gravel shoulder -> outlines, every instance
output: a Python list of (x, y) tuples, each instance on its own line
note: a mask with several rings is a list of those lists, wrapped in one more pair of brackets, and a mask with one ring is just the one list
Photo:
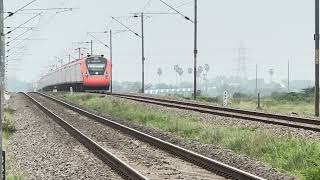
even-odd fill
[(93, 120), (85, 117), (73, 111), (67, 109), (43, 97), (33, 94), (32, 96), (65, 120), (108, 150), (123, 160), (146, 176), (151, 179), (204, 179), (225, 179), (210, 172), (190, 163), (183, 160), (148, 144), (140, 141), (130, 136), (126, 135), (121, 132), (96, 122)]
[(13, 116), (17, 130), (10, 138), (8, 142), (9, 148), (7, 155), (13, 162), (12, 174), (23, 172), (25, 176), (24, 179), (72, 179), (76, 180), (81, 179), (123, 179), (118, 175), (112, 169), (97, 158), (83, 146), (73, 138), (62, 128), (43, 113), (22, 94), (12, 94), (9, 105), (16, 110)]

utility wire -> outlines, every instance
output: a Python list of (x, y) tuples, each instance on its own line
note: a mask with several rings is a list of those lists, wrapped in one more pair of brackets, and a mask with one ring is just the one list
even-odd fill
[(188, 17), (183, 14), (167, 3), (162, 0), (159, 1), (161, 2), (167, 6), (172, 10), (176, 12), (178, 14), (185, 18), (187, 20), (193, 23), (195, 22), (193, 21)]
[(15, 14), (24, 15), (30, 15), (39, 14), (36, 12), (18, 12)]
[(29, 29), (27, 30), (13, 39), (7, 42), (7, 44), (11, 43), (12, 41), (17, 40), (17, 39), (25, 34), (31, 30)]
[(24, 25), (31, 21), (37, 17), (41, 15), (41, 13), (39, 13), (35, 16), (34, 16), (28, 20), (17, 27), (12, 30), (7, 32), (6, 35), (11, 33)]
[(78, 8), (40, 8), (36, 9), (25, 9), (20, 11), (42, 11), (57, 10), (68, 10), (72, 11), (74, 9), (80, 9)]
[[(36, 27), (18, 27), (16, 28), (22, 28), (20, 29), (24, 28), (27, 28), (32, 29)], [(17, 27), (6, 26), (8, 27), (3, 27), (7, 29), (15, 28)]]
[(27, 49), (23, 46), (22, 47), (18, 47), (20, 48), (18, 49), (12, 53), (11, 54), (23, 53), (25, 51), (29, 49)]
[(5, 21), (7, 18), (12, 16), (18, 12), (23, 10), (25, 8), (30, 5), (36, 1), (38, 0), (34, 0), (32, 1), (20, 8), (14, 12), (9, 12), (9, 15), (4, 18)]
[[(25, 41), (32, 36), (28, 36), (30, 37), (24, 39), (24, 40), (21, 41), (13, 47), (12, 47), (9, 49), (10, 51), (15, 48), (16, 48)], [(12, 54), (13, 53), (9, 54), (12, 55)], [(9, 55), (8, 54), (8, 56), (9, 56)]]
[(141, 38), (143, 37), (141, 36), (137, 33), (131, 29), (129, 27), (125, 25), (121, 22), (115, 18), (114, 17), (110, 17), (113, 19), (124, 27), (131, 32), (137, 36)]
[(181, 4), (175, 7), (178, 8), (191, 4), (193, 1), (188, 1), (190, 2), (186, 2)]
[(92, 34), (88, 33), (86, 33), (95, 39), (102, 44), (108, 48), (111, 48), (109, 46), (94, 36)]
[[(33, 41), (40, 41), (47, 40), (49, 39), (41, 38), (29, 38), (26, 40)], [(23, 39), (16, 39), (19, 40), (25, 40)]]
[(113, 33), (113, 35), (118, 34), (125, 32), (128, 32), (130, 30), (115, 30), (117, 31)]

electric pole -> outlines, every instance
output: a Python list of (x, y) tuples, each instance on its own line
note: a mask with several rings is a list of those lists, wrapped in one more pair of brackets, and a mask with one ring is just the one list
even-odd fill
[(315, 33), (314, 37), (315, 43), (315, 116), (319, 117), (319, 0), (315, 0)]
[(81, 48), (79, 46), (78, 50), (79, 56), (79, 61), (81, 58)]
[(113, 62), (112, 52), (113, 54), (112, 49), (112, 30), (110, 30), (109, 34), (110, 32), (110, 49), (109, 47), (110, 51), (110, 61), (111, 65), (110, 63), (111, 68), (110, 73), (110, 91), (112, 94), (113, 90), (113, 76), (112, 78), (113, 65), (111, 64), (113, 64), (112, 60)]
[(142, 11), (141, 16), (141, 28), (142, 34), (141, 32), (142, 38), (141, 37), (142, 41), (142, 86), (141, 93), (144, 93), (144, 74), (145, 58), (145, 51), (144, 47), (145, 49), (144, 38), (144, 14)]
[(194, 0), (194, 100), (196, 100), (197, 94), (197, 52), (198, 54), (197, 45), (197, 0)]
[(287, 74), (288, 78), (287, 76), (288, 82), (287, 81), (288, 85), (287, 83), (288, 88), (288, 92), (290, 92), (290, 60), (288, 60), (288, 67), (287, 65), (288, 69), (288, 76)]
[(256, 91), (255, 89), (256, 92), (254, 93), (258, 94), (258, 64), (256, 64)]
[(91, 55), (93, 55), (93, 40), (90, 41), (91, 47)]
[(0, 175), (0, 179), (3, 179), (5, 173), (3, 170), (3, 164), (2, 158), (3, 154), (2, 147), (2, 136), (3, 138), (2, 131), (2, 123), (4, 119), (4, 91), (5, 69), (5, 46), (4, 23), (4, 13), (3, 0), (0, 0), (0, 36), (1, 34), (0, 53), (0, 92), (0, 137), (1, 135), (0, 142), (0, 153), (1, 151), (0, 166), (1, 171)]

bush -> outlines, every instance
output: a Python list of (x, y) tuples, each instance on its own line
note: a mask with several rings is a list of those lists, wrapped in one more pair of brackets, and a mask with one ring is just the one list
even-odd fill
[(219, 98), (217, 97), (212, 97), (200, 96), (199, 95), (198, 100), (212, 103), (218, 103), (219, 102)]
[(233, 99), (248, 99), (249, 97), (250, 96), (244, 93), (238, 92), (237, 92), (233, 94)]
[(287, 101), (292, 102), (303, 101), (308, 102), (312, 99), (309, 98), (311, 97), (309, 93), (301, 92), (303, 93), (294, 93), (296, 92), (284, 93), (274, 92), (271, 94), (271, 98), (274, 100), (281, 101)]
[(303, 92), (306, 97), (313, 97), (315, 93), (315, 87), (311, 87), (313, 88), (309, 88), (303, 89)]
[(320, 178), (320, 167), (315, 167), (315, 168), (307, 170), (304, 174), (305, 178), (305, 179), (310, 180), (319, 180)]

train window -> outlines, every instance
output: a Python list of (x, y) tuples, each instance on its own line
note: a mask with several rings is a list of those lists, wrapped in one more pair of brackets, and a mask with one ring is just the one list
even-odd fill
[(106, 70), (106, 64), (107, 60), (105, 58), (99, 57), (91, 57), (86, 60), (88, 71), (90, 75), (104, 75), (104, 74)]

